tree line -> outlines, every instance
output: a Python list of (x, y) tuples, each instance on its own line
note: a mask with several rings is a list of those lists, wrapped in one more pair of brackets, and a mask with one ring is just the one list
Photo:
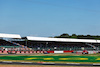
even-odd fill
[(100, 36), (98, 35), (78, 35), (74, 34), (70, 35), (67, 33), (63, 33), (65, 34), (61, 34), (60, 36), (56, 36), (53, 38), (69, 38), (82, 39), (93, 39), (100, 40)]

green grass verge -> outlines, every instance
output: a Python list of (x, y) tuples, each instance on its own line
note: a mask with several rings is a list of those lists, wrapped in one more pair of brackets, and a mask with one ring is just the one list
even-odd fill
[(85, 63), (100, 63), (100, 54), (96, 54), (86, 55), (82, 55), (68, 54), (37, 54), (35, 55), (8, 55), (10, 56), (4, 55), (5, 56), (0, 56), (0, 60), (4, 60), (13, 61), (29, 61), (34, 62), (32, 61), (36, 62), (38, 61), (39, 62), (72, 62)]

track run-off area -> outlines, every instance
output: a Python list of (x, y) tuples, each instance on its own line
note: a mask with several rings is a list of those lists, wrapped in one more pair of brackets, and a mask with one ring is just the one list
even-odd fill
[(48, 55), (44, 54), (38, 54), (40, 55), (36, 54), (38, 55), (0, 55), (0, 60), (3, 60), (12, 61), (10, 60), (15, 61), (24, 61), (29, 62), (27, 61), (36, 62), (65, 62), (63, 63), (68, 62), (79, 62), (80, 63), (81, 62), (88, 63), (86, 62), (91, 63), (100, 63), (100, 55), (99, 54), (95, 55), (77, 55), (63, 54), (46, 54)]

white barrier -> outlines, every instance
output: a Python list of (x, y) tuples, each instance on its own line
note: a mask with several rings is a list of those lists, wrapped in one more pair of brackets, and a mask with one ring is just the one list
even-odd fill
[(88, 51), (89, 54), (93, 54), (98, 53), (98, 51)]
[(63, 51), (54, 51), (54, 53), (63, 53)]

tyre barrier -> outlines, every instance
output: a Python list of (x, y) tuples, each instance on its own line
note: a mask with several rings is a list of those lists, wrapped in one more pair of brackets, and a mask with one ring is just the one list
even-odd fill
[(0, 52), (1, 53), (2, 53), (1, 49)]
[(16, 51), (16, 54), (20, 54), (20, 51)]
[(40, 53), (40, 51), (37, 51), (37, 53)]
[[(36, 54), (42, 53), (46, 53), (44, 54), (51, 53), (72, 53), (74, 51), (47, 51), (43, 50), (45, 51), (41, 50), (33, 51), (34, 50), (27, 51), (29, 50), (24, 51), (24, 50), (21, 51), (9, 50), (8, 51), (4, 50), (5, 51), (0, 50), (0, 54), (1, 53), (7, 54), (5, 53), (12, 54), (29, 54), (38, 53)], [(77, 54), (81, 54), (81, 52), (77, 52)]]
[(33, 53), (33, 51), (29, 51), (29, 53)]
[(36, 53), (36, 51), (33, 51), (33, 53)]
[(12, 54), (16, 54), (16, 51), (11, 51)]
[(45, 53), (42, 51), (40, 51), (40, 53)]
[(82, 52), (76, 52), (76, 54), (82, 54)]
[(30, 51), (25, 51), (26, 54), (30, 53), (28, 52)]
[(76, 54), (82, 54), (82, 51), (77, 51)]
[(4, 49), (3, 54), (7, 54), (9, 53), (5, 50)]
[(8, 50), (8, 54), (11, 54), (11, 52), (12, 51)]
[(22, 51), (21, 50), (21, 54), (24, 54), (26, 52)]

